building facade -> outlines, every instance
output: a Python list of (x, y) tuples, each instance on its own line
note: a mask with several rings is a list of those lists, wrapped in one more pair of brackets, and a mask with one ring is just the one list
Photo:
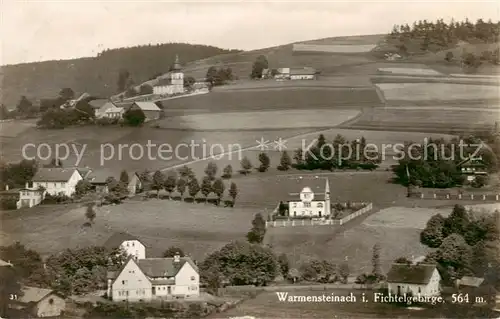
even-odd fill
[(12, 304), (12, 308), (19, 309), (24, 309), (28, 313), (35, 317), (41, 318), (46, 317), (58, 317), (64, 314), (66, 307), (66, 302), (64, 298), (50, 289), (46, 289), (34, 287), (27, 287), (27, 286), (22, 289), (22, 296), (19, 296), (17, 302)]
[(31, 186), (27, 183), (25, 191), (31, 190), (31, 191), (43, 188), (46, 194), (55, 195), (64, 195), (70, 197), (75, 193), (76, 184), (83, 179), (78, 170), (74, 168), (40, 168), (32, 179)]
[(175, 62), (168, 77), (160, 79), (159, 83), (153, 87), (153, 94), (158, 95), (168, 95), (179, 94), (184, 93), (184, 75), (182, 71), (178, 56), (176, 56)]
[(146, 249), (144, 244), (136, 237), (125, 232), (117, 232), (110, 237), (104, 244), (104, 247), (109, 250), (120, 249), (130, 256), (137, 260), (146, 258)]
[(199, 272), (197, 267), (189, 257), (181, 257), (177, 255), (172, 258), (151, 258), (135, 260), (131, 258), (127, 261), (122, 269), (115, 273), (108, 273), (108, 295), (114, 301), (148, 301), (157, 298), (163, 298), (167, 299), (177, 297), (192, 297), (199, 296)]
[(129, 182), (127, 187), (128, 189), (129, 195), (134, 195), (142, 189), (142, 183), (138, 174), (134, 172), (135, 173), (129, 174)]
[[(331, 212), (330, 189), (328, 179), (317, 179), (307, 180), (307, 179), (300, 182), (302, 188), (299, 194), (293, 193), (289, 194), (295, 198), (288, 201), (289, 213), (289, 217), (318, 217), (316, 218), (331, 217)], [(314, 187), (311, 185), (318, 185), (318, 184), (323, 186)]]
[(388, 290), (391, 294), (398, 295), (411, 294), (414, 296), (436, 296), (440, 294), (440, 285), (441, 277), (435, 265), (417, 264), (418, 265), (410, 264), (393, 264), (387, 276)]

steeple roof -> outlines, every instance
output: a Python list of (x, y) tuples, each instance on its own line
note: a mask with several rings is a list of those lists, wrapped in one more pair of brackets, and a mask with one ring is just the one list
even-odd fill
[(175, 63), (174, 64), (172, 70), (175, 71), (180, 71), (181, 69), (181, 64), (180, 64), (178, 55), (176, 55)]

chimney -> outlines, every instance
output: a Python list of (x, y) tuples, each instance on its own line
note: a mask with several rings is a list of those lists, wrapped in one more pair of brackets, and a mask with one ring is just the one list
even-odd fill
[(9, 190), (9, 186), (8, 183), (5, 187), (5, 190), (8, 191)]
[(174, 262), (176, 263), (180, 262), (180, 254), (178, 253), (177, 252), (174, 256)]
[(25, 184), (25, 188), (28, 189), (29, 189), (29, 182), (26, 182)]

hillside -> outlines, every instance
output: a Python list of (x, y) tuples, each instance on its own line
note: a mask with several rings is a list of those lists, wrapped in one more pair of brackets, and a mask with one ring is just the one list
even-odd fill
[(183, 63), (198, 60), (217, 55), (240, 51), (234, 50), (227, 50), (211, 46), (176, 43), (142, 46), (107, 50), (94, 57), (55, 61), (50, 61), (0, 66), (0, 77), (2, 89), (0, 93), (0, 100), (10, 108), (14, 108), (21, 95), (25, 95), (30, 99), (52, 98), (64, 87), (71, 87), (77, 94), (85, 92), (98, 96), (109, 96), (117, 92), (117, 81), (120, 70), (125, 69), (131, 74), (131, 78), (137, 83), (141, 83), (159, 74), (167, 72), (173, 63), (177, 53), (181, 58)]

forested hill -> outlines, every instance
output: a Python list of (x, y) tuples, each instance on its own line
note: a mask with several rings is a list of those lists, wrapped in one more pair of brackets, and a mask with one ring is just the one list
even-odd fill
[(8, 108), (14, 108), (23, 94), (32, 100), (57, 96), (61, 88), (67, 87), (72, 88), (76, 94), (87, 92), (92, 95), (99, 96), (109, 96), (117, 92), (118, 73), (122, 70), (127, 70), (134, 81), (139, 84), (158, 74), (168, 72), (178, 53), (181, 64), (217, 55), (238, 52), (237, 50), (227, 50), (211, 46), (186, 44), (182, 43), (167, 43), (169, 44), (138, 46), (136, 47), (107, 50), (101, 53), (97, 57), (55, 61), (49, 61), (2, 66), (0, 76), (2, 87), (0, 99)]

